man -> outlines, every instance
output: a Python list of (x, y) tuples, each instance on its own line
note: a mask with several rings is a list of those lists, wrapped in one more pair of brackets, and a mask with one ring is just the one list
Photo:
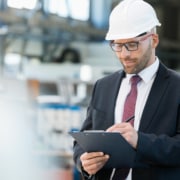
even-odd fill
[[(83, 151), (76, 141), (74, 147), (74, 160), (79, 170), (85, 179), (106, 180), (115, 179), (152, 180), (175, 180), (180, 179), (180, 75), (164, 66), (160, 61), (156, 55), (155, 50), (158, 44), (159, 40), (156, 30), (156, 26), (161, 26), (154, 10), (149, 4), (141, 0), (124, 0), (117, 5), (113, 10), (110, 16), (110, 26), (105, 40), (110, 40), (111, 47), (117, 56), (123, 66), (123, 70), (116, 72), (97, 81), (94, 87), (91, 101), (88, 108), (87, 117), (83, 124), (81, 131), (86, 130), (105, 130), (109, 132), (119, 132), (134, 149), (136, 153), (134, 164), (129, 173), (125, 177), (117, 176), (118, 169), (108, 169), (104, 167), (110, 157), (109, 155), (102, 152), (92, 152), (88, 153)], [(134, 124), (122, 122), (123, 114), (126, 109), (124, 104), (131, 87), (130, 78), (136, 74), (140, 79), (137, 85), (137, 92), (136, 103), (134, 111)]]

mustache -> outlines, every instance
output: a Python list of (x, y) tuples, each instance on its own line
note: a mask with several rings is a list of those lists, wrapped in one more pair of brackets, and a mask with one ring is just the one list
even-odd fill
[(125, 61), (136, 61), (136, 59), (132, 58), (125, 58), (121, 60)]

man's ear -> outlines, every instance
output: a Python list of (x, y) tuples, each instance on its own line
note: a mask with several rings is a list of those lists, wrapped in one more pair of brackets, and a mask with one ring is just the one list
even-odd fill
[(155, 48), (158, 46), (159, 42), (159, 38), (158, 34), (153, 34), (152, 37), (152, 47)]

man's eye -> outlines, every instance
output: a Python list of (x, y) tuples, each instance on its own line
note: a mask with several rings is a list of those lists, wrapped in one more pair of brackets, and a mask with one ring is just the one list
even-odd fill
[(114, 44), (115, 47), (122, 47), (122, 44)]
[(135, 42), (130, 42), (129, 44), (128, 42), (128, 47), (136, 47), (137, 45), (137, 43)]

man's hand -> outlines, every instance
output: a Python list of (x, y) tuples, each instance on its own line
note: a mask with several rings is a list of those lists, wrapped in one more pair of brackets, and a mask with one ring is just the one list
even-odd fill
[(80, 161), (81, 159), (83, 169), (90, 175), (93, 175), (97, 173), (105, 164), (108, 160), (109, 159), (109, 155), (106, 155), (102, 152), (92, 152), (90, 153), (83, 153), (80, 158)]
[(108, 132), (119, 132), (126, 140), (132, 147), (136, 149), (137, 145), (138, 137), (138, 135), (136, 131), (132, 126), (130, 123), (124, 122), (123, 123), (119, 123), (115, 124), (106, 130)]

